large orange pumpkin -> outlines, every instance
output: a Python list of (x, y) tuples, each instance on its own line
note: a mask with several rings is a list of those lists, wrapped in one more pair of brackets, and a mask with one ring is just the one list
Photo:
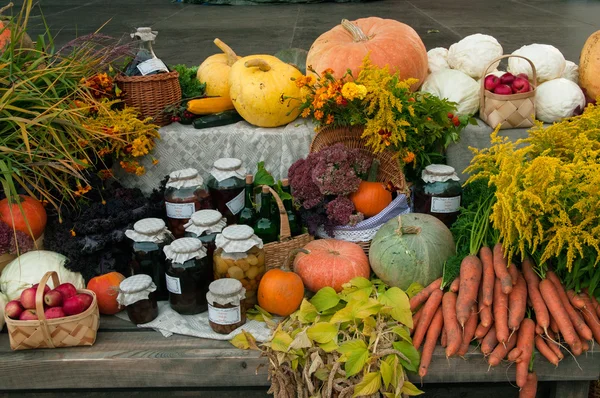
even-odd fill
[(299, 275), (290, 271), (286, 264), (282, 269), (275, 268), (266, 272), (261, 279), (258, 289), (258, 305), (270, 313), (281, 316), (288, 316), (298, 309), (304, 297), (304, 285)]
[(342, 285), (347, 282), (356, 277), (362, 277), (369, 278), (371, 270), (368, 259), (361, 247), (355, 243), (333, 239), (320, 239), (308, 243), (304, 248), (309, 254), (299, 253), (294, 262), (294, 270), (301, 278), (306, 288), (312, 292), (316, 292), (320, 289), (328, 286), (334, 289), (338, 292), (342, 290)]
[(401, 79), (414, 78), (419, 79), (419, 83), (415, 84), (411, 89), (416, 90), (428, 74), (428, 61), (426, 47), (415, 30), (409, 26), (396, 20), (369, 17), (359, 19), (355, 21), (342, 20), (341, 24), (318, 37), (309, 50), (306, 64), (311, 66), (319, 73), (328, 68), (334, 69), (334, 76), (340, 78), (345, 74), (347, 69), (351, 69), (354, 77), (357, 77), (364, 58), (369, 55), (371, 62), (380, 67), (389, 66), (390, 72), (399, 74)]
[(28, 225), (31, 229), (31, 232), (36, 240), (41, 236), (45, 228), (47, 220), (47, 214), (41, 202), (29, 196), (20, 195), (21, 200), (20, 205), (23, 210), (23, 212), (17, 203), (9, 204), (8, 197), (0, 201), (0, 220), (17, 230), (30, 235)]
[(118, 289), (120, 284), (125, 278), (123, 275), (117, 272), (112, 272), (92, 278), (88, 283), (87, 289), (92, 290), (96, 295), (100, 314), (111, 315), (118, 313), (121, 309), (117, 301)]
[(593, 101), (600, 97), (600, 30), (594, 33), (587, 39), (581, 52), (579, 68), (579, 83), (588, 98)]

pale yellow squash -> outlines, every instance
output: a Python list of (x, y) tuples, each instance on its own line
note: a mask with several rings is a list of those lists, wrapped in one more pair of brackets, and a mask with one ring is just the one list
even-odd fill
[(587, 97), (591, 100), (595, 100), (600, 98), (600, 30), (592, 34), (585, 43), (580, 56), (579, 73), (579, 84), (584, 91)]
[(297, 79), (303, 76), (298, 69), (270, 55), (253, 55), (242, 58), (232, 66), (229, 77), (230, 87), (230, 97), (238, 113), (249, 123), (261, 127), (278, 127), (289, 123), (298, 118), (301, 92), (292, 78)]
[(214, 97), (229, 97), (229, 84), (228, 80), (231, 67), (241, 57), (236, 55), (232, 49), (218, 38), (213, 41), (223, 52), (223, 53), (210, 56), (204, 60), (198, 69), (197, 78), (200, 82), (206, 83), (206, 87), (205, 91), (207, 96)]

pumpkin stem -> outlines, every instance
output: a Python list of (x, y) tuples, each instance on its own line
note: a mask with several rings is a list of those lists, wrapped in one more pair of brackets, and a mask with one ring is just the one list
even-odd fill
[(281, 270), (286, 271), (292, 271), (292, 269), (291, 265), (297, 254), (302, 253), (307, 254), (311, 253), (307, 250), (302, 248), (297, 248), (299, 249), (295, 249), (291, 250), (286, 259), (284, 263), (280, 268)]
[(398, 236), (402, 236), (404, 234), (418, 234), (421, 232), (421, 228), (416, 226), (405, 226), (407, 227), (402, 226), (402, 223), (401, 216), (398, 216), (397, 220), (398, 222), (398, 227), (395, 231)]
[(237, 61), (238, 57), (236, 53), (226, 44), (224, 42), (217, 38), (215, 38), (214, 43), (217, 47), (223, 51), (227, 57), (228, 61), (227, 64), (230, 66), (234, 64)]
[(370, 167), (369, 172), (367, 179), (368, 182), (375, 182), (377, 177), (378, 170), (380, 165), (380, 163), (379, 159), (373, 159), (372, 163)]
[(266, 72), (267, 72), (271, 70), (271, 66), (264, 60), (259, 58), (255, 58), (245, 62), (245, 67), (249, 68), (252, 67), (258, 67), (261, 71)]
[(369, 37), (357, 26), (347, 19), (343, 19), (341, 22), (342, 27), (344, 28), (352, 35), (354, 42), (368, 41)]

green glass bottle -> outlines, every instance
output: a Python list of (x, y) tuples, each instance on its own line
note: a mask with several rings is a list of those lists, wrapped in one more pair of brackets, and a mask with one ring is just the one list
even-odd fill
[[(300, 235), (302, 232), (302, 228), (299, 217), (297, 215), (293, 206), (292, 199), (284, 199), (283, 201), (288, 217), (290, 228), (291, 235), (294, 236)], [(282, 188), (283, 192), (289, 194), (291, 197), (291, 189), (289, 185), (289, 181), (286, 177), (286, 179), (282, 179)]]
[(278, 233), (276, 223), (272, 221), (271, 214), (271, 194), (268, 187), (263, 186), (261, 196), (261, 204), (259, 217), (256, 223), (253, 227), (256, 235), (261, 238), (264, 244), (277, 241)]
[(240, 213), (238, 217), (238, 223), (241, 224), (247, 225), (251, 227), (255, 224), (257, 216), (253, 204), (253, 175), (246, 175), (245, 198), (245, 203), (244, 207)]

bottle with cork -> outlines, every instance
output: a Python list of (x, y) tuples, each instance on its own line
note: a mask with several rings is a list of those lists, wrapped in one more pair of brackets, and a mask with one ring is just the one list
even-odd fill
[(278, 239), (278, 231), (276, 223), (272, 221), (271, 202), (271, 194), (268, 186), (263, 186), (261, 194), (261, 205), (258, 219), (253, 227), (255, 234), (260, 238), (261, 238), (264, 244), (277, 241)]
[(283, 192), (290, 195), (290, 198), (282, 199), (285, 208), (287, 213), (289, 222), (291, 235), (294, 236), (300, 235), (302, 232), (302, 228), (299, 217), (297, 215), (293, 206), (293, 202), (291, 198), (291, 188), (289, 184), (289, 180), (286, 178), (281, 180), (281, 183)]
[(253, 201), (253, 190), (254, 186), (253, 181), (253, 177), (251, 174), (247, 174), (245, 180), (245, 204), (242, 210), (239, 215), (238, 223), (250, 226), (254, 226), (257, 216), (254, 206)]

